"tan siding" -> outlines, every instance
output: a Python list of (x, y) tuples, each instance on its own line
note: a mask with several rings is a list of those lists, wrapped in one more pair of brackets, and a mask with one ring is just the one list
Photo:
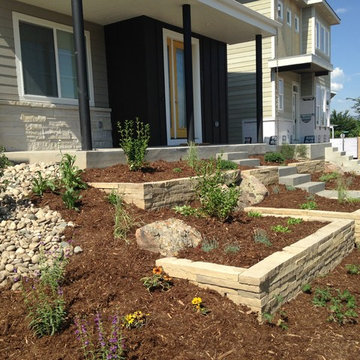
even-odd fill
[[(72, 22), (70, 17), (52, 12), (15, 1), (5, 0), (0, 0), (0, 76), (6, 75), (6, 82), (2, 82), (3, 77), (0, 78), (0, 99), (14, 100), (18, 100), (18, 93), (16, 75), (15, 55), (14, 46), (12, 18), (12, 11), (13, 11), (71, 26)], [(85, 23), (86, 30), (90, 31), (92, 60), (94, 88), (94, 98), (95, 106), (102, 107), (108, 107), (107, 77), (106, 70), (106, 62), (103, 27), (92, 23)]]
[(265, 16), (270, 17), (271, 17), (271, 0), (236, 0), (239, 2), (255, 11), (256, 11)]
[(311, 8), (304, 8), (302, 11), (302, 49), (303, 53), (312, 53), (313, 51), (313, 35), (314, 31), (313, 26), (313, 14), (312, 16), (313, 9)]

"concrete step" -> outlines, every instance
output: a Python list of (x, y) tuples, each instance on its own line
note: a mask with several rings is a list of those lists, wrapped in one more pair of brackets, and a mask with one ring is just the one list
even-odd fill
[(260, 160), (258, 159), (243, 159), (239, 160), (231, 160), (234, 162), (242, 166), (259, 166), (260, 164)]
[(278, 171), (279, 177), (281, 177), (296, 174), (297, 172), (297, 168), (294, 166), (280, 166), (278, 167)]
[(324, 190), (325, 188), (325, 183), (323, 182), (308, 182), (298, 185), (295, 186), (295, 187), (306, 191), (310, 193), (317, 193)]
[(309, 174), (292, 174), (294, 175), (290, 175), (279, 177), (279, 184), (289, 185), (294, 186), (302, 184), (311, 181), (311, 175)]
[(221, 157), (225, 160), (234, 160), (247, 159), (248, 157), (248, 153), (246, 152), (228, 152), (226, 153), (218, 153), (216, 154), (216, 158)]

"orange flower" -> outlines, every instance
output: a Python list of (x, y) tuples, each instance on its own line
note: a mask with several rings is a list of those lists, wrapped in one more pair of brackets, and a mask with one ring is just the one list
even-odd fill
[(163, 280), (168, 281), (172, 281), (172, 278), (167, 276), (168, 275), (164, 275), (163, 278)]
[(153, 274), (157, 275), (161, 275), (163, 271), (163, 270), (161, 266), (157, 266), (159, 267), (154, 267), (153, 270)]

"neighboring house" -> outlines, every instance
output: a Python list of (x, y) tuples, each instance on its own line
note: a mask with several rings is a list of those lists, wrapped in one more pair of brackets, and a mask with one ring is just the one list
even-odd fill
[[(281, 23), (276, 37), (263, 39), (263, 135), (266, 143), (271, 136), (275, 136), (279, 144), (286, 143), (301, 143), (305, 141), (324, 142), (329, 142), (330, 98), (331, 100), (330, 75), (333, 67), (330, 61), (331, 55), (331, 26), (340, 23), (340, 19), (325, 0), (237, 0), (264, 15)], [(254, 66), (255, 44), (251, 42), (228, 46), (229, 138), (230, 143), (243, 142), (246, 136), (256, 140), (255, 99), (255, 70)]]
[[(186, 143), (185, 92), (184, 73), (189, 75), (189, 67), (184, 66), (182, 5), (187, 4), (191, 6), (192, 50), (192, 61), (189, 57), (193, 78), (195, 137), (197, 142), (217, 144), (228, 142), (227, 103), (227, 44), (249, 41), (259, 34), (266, 38), (275, 34), (277, 26), (276, 22), (233, 0), (105, 0), (87, 0), (83, 2), (86, 37), (87, 62), (93, 147), (98, 148), (111, 147), (118, 144), (116, 122), (137, 117), (151, 125), (151, 145), (165, 146)], [(79, 149), (81, 142), (77, 95), (77, 81), (72, 30), (71, 0), (54, 1), (36, 0), (0, 0), (0, 143), (8, 150), (36, 150)]]

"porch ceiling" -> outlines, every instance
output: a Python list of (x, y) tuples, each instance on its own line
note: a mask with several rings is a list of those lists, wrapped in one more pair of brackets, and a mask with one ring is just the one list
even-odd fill
[[(144, 15), (182, 28), (182, 4), (191, 4), (192, 27), (192, 31), (211, 38), (230, 44), (253, 40), (256, 34), (260, 34), (264, 37), (272, 36), (276, 34), (276, 29), (279, 24), (275, 21), (268, 18), (250, 9), (234, 0), (108, 0), (104, 1), (94, 0), (83, 0), (84, 12), (84, 19), (90, 22), (105, 25), (135, 17)], [(20, 2), (24, 3), (71, 16), (71, 0), (21, 0)]]

